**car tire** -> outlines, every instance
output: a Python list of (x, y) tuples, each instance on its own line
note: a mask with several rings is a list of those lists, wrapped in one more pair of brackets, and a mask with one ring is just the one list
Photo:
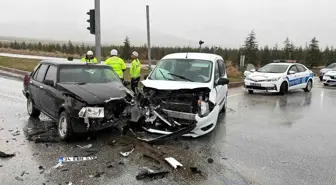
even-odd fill
[(57, 130), (59, 137), (62, 141), (68, 141), (72, 133), (72, 129), (69, 115), (64, 111), (59, 115), (59, 117), (57, 125)]
[(329, 84), (325, 83), (324, 82), (324, 86), (329, 86)]
[(319, 78), (322, 83), (323, 78), (324, 77), (319, 77)]
[(248, 90), (249, 95), (250, 94), (253, 94), (255, 92), (252, 90)]
[(40, 110), (39, 110), (36, 108), (35, 108), (33, 100), (29, 97), (28, 96), (27, 103), (27, 111), (29, 116), (34, 118), (38, 118), (40, 115), (41, 114)]
[(306, 92), (310, 92), (313, 86), (312, 81), (313, 80), (309, 80), (305, 89), (303, 90)]
[(288, 91), (288, 86), (286, 82), (283, 82), (280, 87), (279, 95), (280, 94), (281, 95), (285, 95)]

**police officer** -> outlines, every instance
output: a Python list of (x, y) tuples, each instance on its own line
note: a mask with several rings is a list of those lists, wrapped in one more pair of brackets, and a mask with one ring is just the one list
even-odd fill
[(131, 56), (132, 60), (130, 71), (131, 84), (131, 88), (133, 92), (136, 92), (140, 78), (141, 68), (141, 64), (138, 58), (139, 55), (138, 54), (136, 51), (134, 51)]
[(88, 51), (85, 57), (84, 57), (80, 60), (83, 62), (93, 63), (97, 64), (98, 62), (96, 58), (95, 59), (94, 55), (92, 51)]
[(118, 55), (118, 51), (116, 49), (112, 49), (110, 55), (111, 53), (111, 57), (106, 60), (105, 63), (107, 65), (111, 66), (116, 73), (117, 73), (119, 77), (123, 82), (123, 74), (126, 69), (126, 65), (123, 59), (120, 58), (116, 55)]

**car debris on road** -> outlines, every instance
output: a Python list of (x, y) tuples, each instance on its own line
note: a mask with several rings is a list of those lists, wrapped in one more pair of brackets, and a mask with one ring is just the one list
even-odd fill
[(154, 170), (147, 167), (143, 167), (143, 170), (140, 171), (136, 177), (137, 180), (147, 179), (145, 178), (153, 179), (164, 178), (169, 172), (170, 171), (160, 170)]
[(134, 151), (135, 147), (134, 145), (130, 147), (125, 147), (127, 148), (123, 149), (123, 151), (120, 151), (120, 155), (124, 156), (122, 157), (127, 157)]
[(1, 151), (0, 152), (0, 158), (10, 158), (15, 156), (15, 154), (8, 154)]
[(165, 158), (165, 160), (175, 169), (179, 168), (177, 167), (182, 167), (183, 165), (175, 159), (171, 157)]
[(76, 146), (82, 149), (88, 149), (92, 147), (92, 144), (89, 144), (87, 145), (82, 146), (78, 145)]

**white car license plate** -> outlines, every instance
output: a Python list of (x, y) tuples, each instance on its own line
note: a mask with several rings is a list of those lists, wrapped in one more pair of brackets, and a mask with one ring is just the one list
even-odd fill
[(254, 86), (260, 87), (262, 85), (257, 83), (256, 83), (252, 83), (249, 85)]

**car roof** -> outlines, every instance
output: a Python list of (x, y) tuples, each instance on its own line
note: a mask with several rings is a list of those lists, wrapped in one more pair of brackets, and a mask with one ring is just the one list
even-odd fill
[[(57, 66), (62, 65), (87, 65), (86, 62), (82, 62), (78, 60), (76, 61), (77, 60), (72, 61), (64, 60), (43, 60), (39, 63), (44, 64), (48, 64), (59, 65)], [(103, 64), (96, 64), (88, 63), (88, 65), (105, 65)]]
[(213, 62), (218, 60), (219, 59), (223, 60), (224, 59), (220, 56), (215, 54), (207, 53), (202, 53), (188, 52), (190, 53), (185, 52), (183, 53), (175, 53), (169, 54), (163, 57), (162, 59), (195, 59), (204, 60), (213, 61)]

